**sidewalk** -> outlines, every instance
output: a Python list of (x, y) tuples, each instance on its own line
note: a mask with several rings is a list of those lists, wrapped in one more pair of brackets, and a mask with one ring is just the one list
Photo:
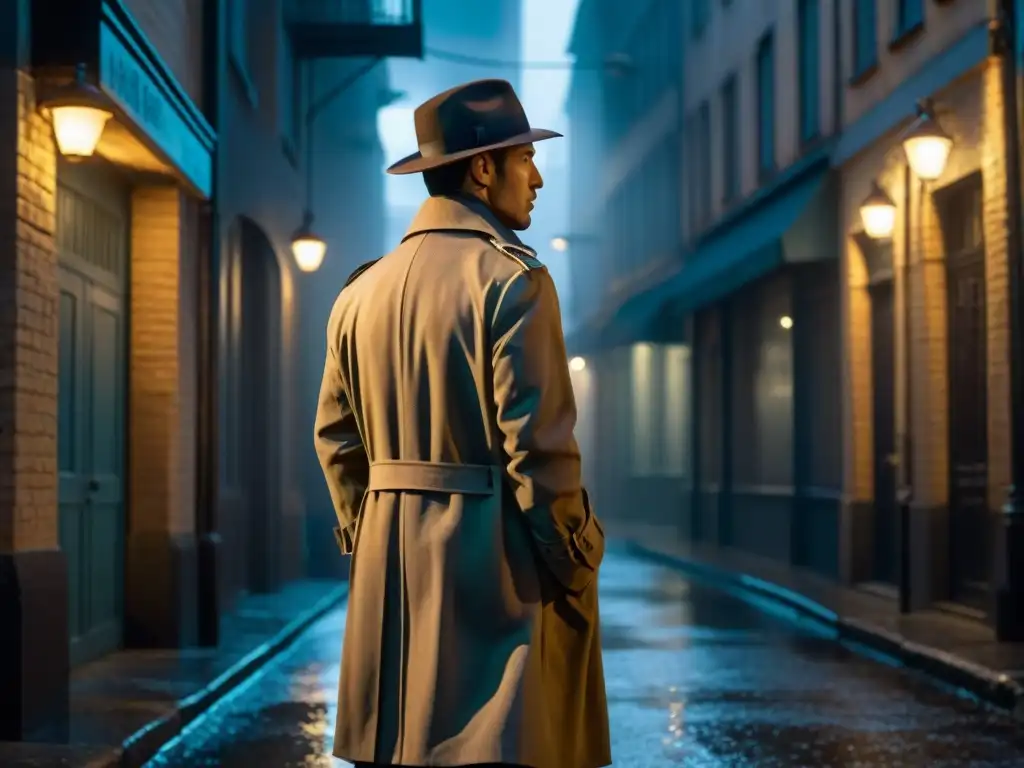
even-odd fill
[(810, 620), (834, 635), (836, 640), (854, 650), (924, 674), (938, 681), (968, 691), (1024, 720), (1024, 643), (998, 643), (990, 626), (940, 610), (919, 611), (909, 615), (900, 615), (894, 600), (837, 584), (814, 574), (738, 551), (690, 545), (661, 529), (638, 530), (617, 524), (606, 524), (609, 535), (624, 541), (634, 554), (667, 564), (749, 600), (766, 600), (789, 611), (792, 617)]
[(278, 593), (248, 596), (242, 600), (235, 611), (223, 618), (221, 644), (217, 649), (188, 649), (177, 651), (122, 651), (73, 671), (71, 682), (71, 719), (67, 745), (36, 743), (0, 743), (0, 764), (6, 768), (138, 768), (151, 758), (162, 746), (177, 736), (190, 722), (291, 643), (307, 627), (346, 599), (348, 583), (334, 580), (306, 580), (288, 584)]

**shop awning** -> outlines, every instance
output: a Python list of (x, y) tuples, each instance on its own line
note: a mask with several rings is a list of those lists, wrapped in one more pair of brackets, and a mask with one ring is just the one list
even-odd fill
[(724, 297), (787, 263), (805, 263), (838, 258), (838, 182), (824, 158), (803, 169), (746, 212), (712, 232), (687, 258), (677, 273), (657, 286), (633, 297), (619, 308), (607, 327), (607, 333), (657, 337), (659, 321), (670, 308), (672, 316), (690, 312)]

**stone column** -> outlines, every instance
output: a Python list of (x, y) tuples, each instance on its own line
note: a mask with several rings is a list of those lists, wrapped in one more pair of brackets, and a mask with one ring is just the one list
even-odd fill
[(125, 619), (127, 644), (137, 647), (180, 647), (196, 642), (197, 601), (195, 529), (196, 319), (195, 244), (198, 231), (194, 207), (175, 186), (139, 187), (132, 195), (131, 290), (129, 389), (129, 489)]
[[(68, 585), (65, 559), (58, 542), (57, 423), (58, 320), (58, 259), (54, 240), (55, 218), (56, 157), (50, 126), (36, 108), (33, 81), (20, 66), (15, 36), (0, 35), (0, 364), (0, 627), (0, 740), (25, 739), (43, 724), (63, 725), (67, 719), (69, 662)], [(0, 30), (17, 30), (19, 10), (27, 14), (26, 3), (0, 4)]]

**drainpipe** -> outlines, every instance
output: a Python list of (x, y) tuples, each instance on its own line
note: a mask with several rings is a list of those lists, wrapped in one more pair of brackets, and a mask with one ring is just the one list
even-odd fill
[(833, 136), (841, 135), (844, 112), (844, 93), (845, 79), (843, 75), (842, 36), (843, 27), (842, 23), (843, 17), (841, 3), (837, 0), (833, 5), (832, 33), (833, 41)]
[[(909, 614), (913, 606), (912, 596), (911, 537), (910, 525), (913, 494), (913, 462), (912, 425), (913, 389), (912, 353), (911, 268), (910, 261), (913, 242), (913, 218), (911, 214), (913, 173), (909, 163), (905, 161), (903, 184), (903, 256), (901, 260), (898, 286), (902, 332), (901, 368), (903, 417), (900, 425), (897, 503), (899, 521), (899, 549), (898, 604), (900, 614)], [(920, 199), (920, 216), (924, 209), (922, 183)]]
[(1008, 222), (1007, 240), (1009, 283), (1009, 348), (1011, 419), (1011, 483), (996, 533), (997, 546), (996, 557), (994, 621), (997, 638), (1001, 641), (1024, 641), (1024, 295), (1024, 269), (1021, 228), (1024, 215), (1022, 208), (1021, 129), (1024, 119), (1021, 110), (1024, 105), (1021, 77), (1024, 73), (1024, 36), (1020, 27), (1024, 22), (1024, 2), (1020, 0), (999, 0), (990, 16), (994, 50), (1001, 60)]
[(218, 528), (219, 476), (219, 409), (218, 405), (219, 313), (221, 232), (219, 210), (221, 169), (222, 89), (225, 45), (220, 44), (223, 38), (225, 5), (224, 0), (213, 0), (203, 4), (203, 112), (215, 131), (211, 195), (202, 212), (201, 232), (205, 240), (205, 258), (198, 259), (198, 340), (198, 389), (196, 462), (196, 532), (198, 551), (198, 592), (197, 633), (200, 646), (214, 647), (219, 644), (220, 614), (220, 570), (218, 566), (221, 540)]

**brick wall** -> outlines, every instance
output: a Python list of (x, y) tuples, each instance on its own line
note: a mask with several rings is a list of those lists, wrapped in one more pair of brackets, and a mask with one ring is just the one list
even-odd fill
[(130, 399), (130, 513), (132, 531), (183, 533), (193, 530), (194, 521), (194, 433), (195, 395), (194, 290), (192, 279), (189, 210), (180, 190), (173, 187), (143, 187), (132, 192), (132, 214), (131, 331), (129, 373)]
[(1011, 481), (1012, 450), (1010, 433), (1011, 415), (1009, 358), (1009, 289), (1007, 228), (1010, 224), (1006, 196), (1006, 164), (1001, 83), (1001, 62), (993, 61), (984, 74), (985, 121), (981, 157), (983, 180), (983, 221), (986, 259), (988, 402), (988, 496), (990, 509), (999, 509), (1005, 501), (1006, 489)]
[[(986, 257), (988, 401), (989, 504), (995, 509), (1002, 503), (1010, 473), (1007, 256), (1006, 249), (1006, 187), (999, 63), (994, 59), (935, 96), (940, 121), (955, 143), (944, 177), (929, 184), (923, 196), (917, 180), (912, 185), (910, 207), (912, 237), (910, 297), (912, 316), (911, 356), (915, 494), (919, 505), (942, 505), (948, 502), (949, 468), (949, 385), (948, 330), (945, 248), (933, 194), (980, 169), (983, 177), (983, 221)], [(845, 315), (847, 351), (846, 444), (853, 454), (847, 456), (846, 491), (853, 498), (871, 498), (872, 461), (870, 347), (870, 305), (866, 295), (863, 259), (850, 237), (845, 249), (847, 290)], [(857, 229), (857, 207), (875, 176), (898, 204), (893, 262), (901, 264), (904, 191), (899, 181), (903, 160), (895, 135), (888, 136), (849, 162), (843, 170), (843, 225), (846, 232)]]
[(18, 103), (0, 125), (0, 152), (16, 159), (15, 184), (0, 193), (0, 393), (0, 552), (57, 547), (57, 347), (58, 331), (57, 294), (57, 255), (54, 241), (55, 215), (56, 158), (50, 126), (36, 109), (33, 80), (23, 73), (10, 70), (0, 72), (0, 98), (6, 104)]

